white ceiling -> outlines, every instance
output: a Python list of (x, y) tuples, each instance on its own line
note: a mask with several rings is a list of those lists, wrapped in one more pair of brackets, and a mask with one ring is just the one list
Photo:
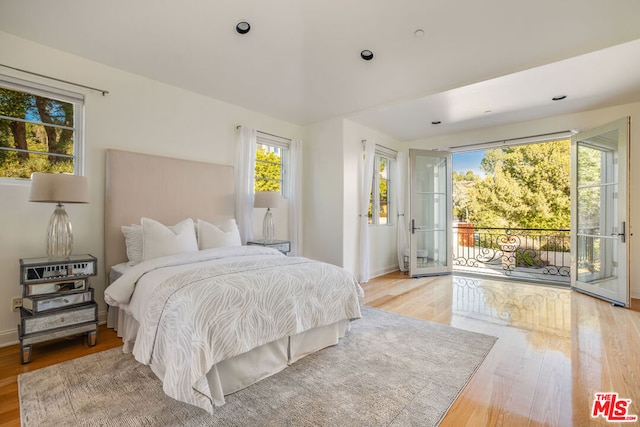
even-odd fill
[[(82, 0), (0, 0), (0, 30), (105, 64), (302, 125), (344, 116), (405, 141), (440, 134), (640, 101), (640, 2), (636, 0), (546, 0), (526, 1), (500, 0), (270, 0)], [(249, 20), (253, 30), (243, 36), (233, 31), (237, 21)], [(367, 63), (358, 56), (362, 49), (372, 49), (376, 57)], [(552, 96), (567, 95), (565, 101), (551, 102)], [(425, 32), (421, 38), (414, 34), (417, 28)]]

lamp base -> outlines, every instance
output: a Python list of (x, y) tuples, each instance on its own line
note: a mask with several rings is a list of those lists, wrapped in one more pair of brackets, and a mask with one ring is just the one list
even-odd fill
[(272, 213), (268, 207), (263, 220), (263, 238), (266, 243), (273, 243), (275, 235), (275, 224)]
[(58, 203), (50, 219), (47, 232), (47, 254), (50, 259), (61, 259), (69, 257), (72, 251), (73, 243), (72, 227), (65, 209), (61, 203)]

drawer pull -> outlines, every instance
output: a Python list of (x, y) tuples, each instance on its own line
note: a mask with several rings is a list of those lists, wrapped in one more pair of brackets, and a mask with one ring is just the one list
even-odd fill
[(66, 297), (65, 299), (63, 299), (64, 304), (65, 303), (69, 303), (69, 301)]

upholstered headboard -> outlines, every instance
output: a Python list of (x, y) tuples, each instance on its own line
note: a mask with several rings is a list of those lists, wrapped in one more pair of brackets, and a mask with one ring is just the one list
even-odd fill
[(105, 225), (105, 266), (108, 272), (111, 266), (127, 261), (124, 237), (121, 231), (121, 225), (140, 224), (140, 217), (147, 216), (170, 226), (188, 217), (195, 220), (199, 218), (210, 222), (214, 222), (234, 217), (235, 204), (234, 175), (232, 166), (215, 164), (109, 149), (106, 154)]

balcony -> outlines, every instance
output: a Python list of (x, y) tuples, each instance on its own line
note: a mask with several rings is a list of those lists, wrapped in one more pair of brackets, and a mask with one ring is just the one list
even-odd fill
[(556, 229), (483, 228), (464, 223), (460, 223), (453, 227), (453, 268), (454, 272), (499, 276), (547, 282), (568, 287), (570, 281), (570, 230)]

